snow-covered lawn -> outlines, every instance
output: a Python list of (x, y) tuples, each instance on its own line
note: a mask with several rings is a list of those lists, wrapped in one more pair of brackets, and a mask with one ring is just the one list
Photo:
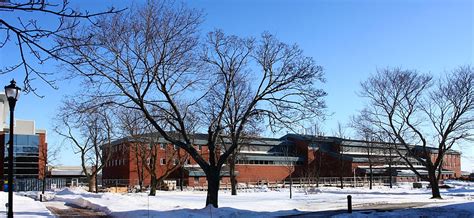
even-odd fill
[[(421, 205), (422, 209), (409, 209), (375, 213), (371, 211), (356, 212), (351, 215), (355, 217), (362, 216), (362, 217), (375, 215), (390, 216), (429, 215), (435, 210), (437, 215), (444, 212), (447, 217), (454, 217), (467, 214), (474, 217), (474, 183), (454, 182), (449, 182), (454, 188), (442, 190), (443, 200), (430, 199), (430, 190), (425, 188), (421, 189), (414, 189), (409, 186), (402, 186), (391, 189), (387, 187), (376, 187), (372, 190), (365, 188), (346, 188), (342, 189), (331, 187), (324, 187), (317, 189), (305, 190), (301, 189), (293, 192), (293, 199), (289, 199), (289, 190), (272, 191), (265, 188), (243, 191), (239, 192), (237, 196), (231, 196), (229, 192), (223, 191), (219, 193), (219, 208), (205, 207), (206, 192), (183, 191), (157, 192), (157, 196), (149, 196), (145, 193), (129, 193), (125, 194), (109, 193), (88, 193), (80, 189), (65, 189), (49, 194), (49, 198), (56, 201), (63, 201), (68, 203), (101, 211), (116, 217), (229, 217), (268, 217), (301, 214), (307, 212), (347, 209), (347, 195), (352, 195), (353, 209), (369, 209), (375, 206), (409, 203), (416, 205)], [(15, 196), (15, 211), (31, 211), (38, 210), (38, 215), (49, 215), (41, 203), (24, 197)], [(26, 209), (22, 207), (21, 201), (31, 201)], [(23, 193), (34, 197), (36, 193)], [(340, 218), (349, 214), (340, 214)]]
[[(51, 217), (53, 216), (47, 208), (41, 202), (33, 200), (32, 198), (27, 197), (18, 195), (15, 193), (13, 200), (14, 204), (13, 205), (14, 217)], [(5, 206), (8, 201), (8, 192), (0, 192), (0, 217), (6, 217), (6, 208)]]

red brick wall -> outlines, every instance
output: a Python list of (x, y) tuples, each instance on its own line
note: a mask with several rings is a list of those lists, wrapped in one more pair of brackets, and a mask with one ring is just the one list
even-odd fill
[(290, 170), (287, 166), (281, 165), (258, 165), (236, 165), (236, 169), (238, 172), (237, 178), (238, 182), (256, 182), (265, 180), (266, 181), (280, 181), (286, 179), (289, 175)]
[(39, 173), (39, 179), (42, 179), (46, 174), (45, 164), (46, 164), (48, 160), (47, 161), (48, 156), (47, 155), (47, 151), (46, 134), (44, 133), (40, 133), (38, 134), (39, 138), (39, 170), (38, 175)]
[[(111, 158), (103, 170), (103, 179), (119, 179), (128, 180), (128, 185), (137, 185), (139, 180), (138, 169), (143, 170), (144, 178), (144, 185), (150, 185), (150, 173), (145, 169), (140, 156), (137, 160), (136, 153), (135, 144), (131, 143), (127, 143), (123, 145), (118, 145), (118, 149), (111, 148), (112, 153)], [(165, 174), (165, 172), (173, 168), (174, 164), (174, 158), (183, 161), (187, 156), (183, 149), (179, 149), (179, 155), (171, 144), (167, 144), (165, 148), (161, 149), (159, 145), (156, 146), (158, 153), (156, 163), (156, 175), (160, 177)], [(119, 165), (109, 163), (113, 162), (119, 160), (125, 160)], [(166, 162), (162, 166), (160, 158), (165, 158)], [(202, 146), (203, 153), (208, 152), (205, 146)]]
[[(450, 177), (447, 178), (457, 178), (461, 177), (461, 167), (460, 154), (454, 153), (449, 153), (444, 155), (442, 166), (443, 169), (447, 169), (452, 171), (455, 173)], [(432, 157), (433, 160), (435, 160), (437, 156), (436, 154), (433, 154)]]
[[(341, 176), (341, 167), (342, 169), (342, 177), (348, 177), (353, 175), (353, 168), (354, 166), (352, 162), (347, 160), (342, 159), (342, 168), (341, 165), (341, 161), (338, 157), (329, 155), (328, 153), (310, 150), (313, 154), (309, 155), (314, 159), (309, 163), (308, 168), (313, 169), (317, 171), (320, 167), (320, 177), (337, 177)], [(321, 160), (321, 166), (319, 163)]]

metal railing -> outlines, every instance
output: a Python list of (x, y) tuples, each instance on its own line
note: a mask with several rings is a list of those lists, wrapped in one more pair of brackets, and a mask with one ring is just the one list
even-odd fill
[[(262, 179), (247, 180), (243, 179), (238, 180), (237, 190), (260, 188), (264, 187), (270, 189), (288, 188), (290, 184), (290, 179), (282, 180), (270, 180), (262, 178)], [(292, 186), (296, 188), (319, 187), (340, 187), (341, 183), (340, 177), (320, 177), (319, 181), (315, 178), (293, 178)], [(129, 192), (135, 189), (139, 186), (138, 180), (118, 179), (106, 179), (102, 180), (104, 187), (114, 188), (115, 187), (128, 187)], [(369, 177), (342, 177), (344, 187), (368, 187), (370, 182)], [(374, 176), (372, 180), (372, 186), (388, 186), (390, 182), (390, 177), (386, 176)], [(185, 187), (187, 189), (202, 191), (207, 191), (207, 182)], [(229, 181), (221, 181), (220, 186), (220, 190), (231, 190), (231, 185)], [(392, 184), (396, 185), (396, 178), (392, 176)], [(149, 188), (145, 184), (143, 188)], [(179, 182), (177, 179), (177, 186), (179, 186)], [(167, 180), (173, 180), (172, 178)]]
[[(14, 190), (17, 191), (41, 191), (43, 187), (43, 180), (35, 178), (17, 178), (15, 181), (14, 186)], [(58, 188), (62, 188), (67, 187), (67, 180), (64, 178), (47, 178), (45, 182), (45, 190), (50, 190)]]

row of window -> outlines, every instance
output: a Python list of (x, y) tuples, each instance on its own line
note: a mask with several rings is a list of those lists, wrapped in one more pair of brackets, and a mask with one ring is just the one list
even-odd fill
[(303, 165), (303, 161), (295, 161), (297, 162), (290, 161), (279, 161), (261, 160), (237, 160), (236, 164), (245, 165), (289, 165), (290, 162), (294, 165)]
[[(113, 146), (111, 150), (112, 150), (112, 152), (124, 151), (128, 148), (127, 146), (123, 144), (118, 144), (120, 145)], [(162, 143), (160, 143), (159, 146), (161, 150), (165, 150), (166, 146), (166, 144)], [(196, 148), (197, 150), (201, 151), (202, 149), (202, 145), (197, 145)], [(173, 145), (173, 149), (176, 150), (178, 150), (179, 146), (175, 145)]]
[(115, 166), (119, 166), (126, 165), (127, 160), (125, 159), (118, 159), (114, 160), (111, 160), (107, 162), (105, 166), (108, 167)]
[[(120, 166), (125, 165), (126, 165), (127, 161), (126, 159), (118, 159), (116, 160), (111, 160), (106, 163), (106, 167)], [(167, 161), (165, 158), (160, 158), (160, 165), (165, 165)], [(173, 159), (174, 165), (180, 164), (178, 159)], [(191, 160), (189, 159), (187, 159), (186, 163), (189, 164), (191, 164)], [(149, 166), (150, 162), (150, 158), (147, 159), (147, 163)]]

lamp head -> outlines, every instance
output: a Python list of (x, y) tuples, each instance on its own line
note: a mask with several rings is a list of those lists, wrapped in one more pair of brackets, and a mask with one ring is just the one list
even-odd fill
[(13, 100), (17, 101), (19, 98), (21, 90), (20, 88), (16, 86), (16, 82), (12, 79), (9, 85), (7, 86), (5, 86), (5, 93), (9, 101), (12, 100)]

